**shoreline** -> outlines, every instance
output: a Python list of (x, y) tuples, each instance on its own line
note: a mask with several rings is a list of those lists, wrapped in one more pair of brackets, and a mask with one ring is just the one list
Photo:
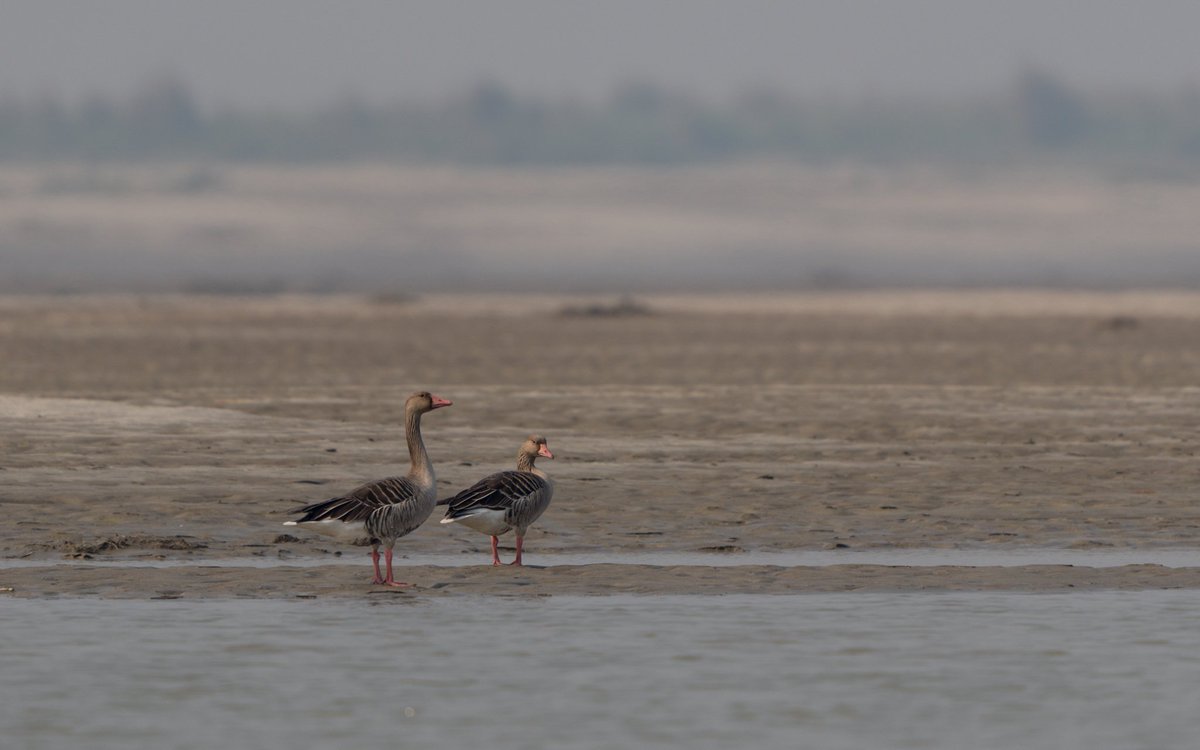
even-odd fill
[(421, 597), (455, 595), (497, 596), (714, 595), (745, 594), (796, 595), (811, 593), (929, 593), (970, 591), (1028, 593), (1115, 590), (1200, 589), (1200, 567), (1176, 568), (1147, 564), (1102, 568), (1067, 565), (980, 566), (895, 566), (852, 564), (788, 567), (753, 565), (720, 567), (599, 564), (523, 568), (398, 566), (397, 577), (415, 585), (400, 590), (368, 584), (369, 566), (245, 568), (203, 566), (164, 568), (121, 568), (82, 565), (16, 568), (0, 571), (0, 589), (5, 597), (39, 599), (66, 598), (219, 600), (224, 599), (352, 599), (397, 596)]

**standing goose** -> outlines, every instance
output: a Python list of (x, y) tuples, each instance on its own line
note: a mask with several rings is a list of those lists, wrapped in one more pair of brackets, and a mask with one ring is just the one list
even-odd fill
[(495, 567), (501, 564), (498, 553), (498, 536), (516, 528), (516, 555), (513, 565), (522, 566), (523, 539), (528, 528), (549, 506), (554, 490), (554, 483), (545, 473), (534, 465), (537, 456), (554, 459), (544, 437), (532, 434), (523, 443), (517, 455), (517, 470), (492, 474), (451, 498), (437, 503), (449, 506), (441, 523), (459, 523), (491, 536), (492, 563)]
[[(421, 436), (420, 423), (422, 415), (435, 409), (452, 405), (450, 401), (427, 392), (419, 392), (408, 397), (405, 403), (405, 432), (412, 465), (406, 475), (390, 477), (365, 484), (344, 495), (300, 508), (293, 512), (304, 514), (300, 519), (284, 523), (290, 526), (295, 525), (348, 541), (369, 537), (372, 545), (372, 559), (374, 567), (374, 583), (402, 587), (410, 584), (394, 581), (392, 566), (393, 548), (396, 540), (418, 528), (430, 515), (436, 503), (436, 477)], [(380, 575), (379, 547), (382, 543), (385, 549), (386, 577)]]

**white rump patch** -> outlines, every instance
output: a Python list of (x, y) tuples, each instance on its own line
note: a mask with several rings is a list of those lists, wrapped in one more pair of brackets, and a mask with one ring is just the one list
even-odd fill
[(297, 522), (293, 521), (285, 522), (284, 525), (295, 526), (349, 542), (370, 538), (362, 522), (345, 522), (334, 519), (325, 519), (319, 521)]
[(479, 532), (490, 535), (499, 535), (505, 533), (511, 528), (505, 521), (505, 511), (485, 508), (480, 508), (469, 511), (465, 514), (457, 517), (441, 519), (441, 523), (459, 523)]

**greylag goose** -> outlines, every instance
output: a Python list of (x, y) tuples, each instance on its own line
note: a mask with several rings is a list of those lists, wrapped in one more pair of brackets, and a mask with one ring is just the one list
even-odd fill
[(522, 566), (523, 539), (528, 528), (550, 505), (555, 483), (545, 473), (534, 465), (538, 456), (554, 459), (545, 437), (531, 434), (523, 443), (517, 455), (517, 471), (501, 471), (486, 477), (453, 497), (438, 503), (450, 506), (440, 523), (458, 523), (491, 536), (492, 563), (495, 567), (501, 564), (498, 553), (498, 537), (512, 529), (516, 529), (516, 555), (512, 565)]
[[(436, 477), (422, 438), (420, 426), (422, 414), (453, 403), (428, 392), (419, 392), (408, 397), (405, 403), (405, 431), (411, 463), (408, 473), (367, 483), (346, 494), (300, 508), (293, 512), (304, 514), (299, 519), (285, 523), (349, 541), (369, 537), (372, 547), (371, 555), (374, 568), (373, 583), (401, 587), (411, 584), (394, 581), (392, 568), (393, 548), (396, 541), (419, 527), (430, 515), (436, 503)], [(381, 576), (379, 561), (379, 547), (382, 543), (385, 551), (386, 576)]]

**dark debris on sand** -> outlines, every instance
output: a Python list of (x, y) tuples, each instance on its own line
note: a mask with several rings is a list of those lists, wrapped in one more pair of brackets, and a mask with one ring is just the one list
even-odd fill
[(571, 305), (563, 307), (559, 314), (564, 317), (608, 318), (646, 316), (653, 314), (653, 310), (646, 304), (641, 302), (630, 296), (624, 296), (614, 303), (594, 303), (582, 305)]
[(192, 550), (205, 549), (208, 545), (192, 537), (181, 535), (174, 536), (126, 535), (119, 534), (88, 541), (72, 539), (34, 546), (42, 549), (60, 551), (69, 556), (76, 557), (126, 549)]

